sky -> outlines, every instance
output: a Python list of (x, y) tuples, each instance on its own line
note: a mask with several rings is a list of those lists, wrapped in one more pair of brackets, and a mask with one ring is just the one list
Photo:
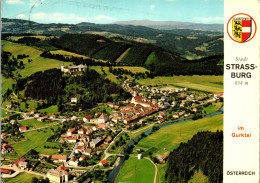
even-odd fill
[(12, 18), (29, 20), (41, 23), (65, 23), (74, 24), (82, 22), (100, 23), (104, 24), (107, 23), (112, 23), (118, 21), (135, 20), (139, 20), (168, 21), (174, 21), (191, 22), (211, 24), (214, 23), (219, 23), (223, 24), (224, 8), (224, 0), (3, 0), (2, 7), (2, 17), (7, 18)]

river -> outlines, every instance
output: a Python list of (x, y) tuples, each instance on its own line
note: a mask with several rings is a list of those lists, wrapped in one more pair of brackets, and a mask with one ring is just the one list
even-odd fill
[[(110, 171), (108, 175), (108, 179), (107, 183), (113, 183), (115, 182), (120, 170), (120, 169), (124, 162), (124, 158), (123, 157), (119, 157), (120, 159), (117, 167), (116, 167), (112, 170)], [(185, 120), (181, 120), (165, 124), (160, 125), (159, 128), (162, 128), (167, 126), (176, 124), (189, 121), (192, 121), (192, 119), (183, 119)], [(222, 106), (218, 111), (210, 114), (208, 114), (204, 116), (203, 117), (203, 118), (208, 117), (214, 116), (215, 115), (222, 114), (223, 112), (224, 106)], [(153, 130), (151, 129), (146, 131), (145, 130), (145, 135), (147, 135)], [(133, 145), (133, 141), (129, 142), (126, 146), (127, 147), (131, 145)], [(133, 139), (136, 140), (141, 136), (139, 134), (138, 136)], [(123, 151), (119, 154), (123, 154), (124, 153)]]

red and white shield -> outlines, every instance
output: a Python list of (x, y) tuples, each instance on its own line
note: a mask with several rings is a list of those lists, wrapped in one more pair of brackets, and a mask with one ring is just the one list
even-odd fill
[(232, 32), (233, 36), (236, 40), (240, 42), (244, 42), (248, 40), (250, 38), (252, 31), (252, 19), (248, 17), (236, 17), (232, 19)]

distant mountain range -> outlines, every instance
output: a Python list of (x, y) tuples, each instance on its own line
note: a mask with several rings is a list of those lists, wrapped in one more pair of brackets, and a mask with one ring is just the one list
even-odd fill
[(179, 54), (189, 59), (195, 59), (207, 56), (223, 54), (223, 24), (201, 24), (182, 22), (166, 21), (168, 22), (142, 20), (144, 21), (127, 21), (115, 22), (112, 24), (97, 24), (85, 22), (77, 24), (60, 24), (53, 23), (47, 24), (43, 24), (31, 21), (16, 19), (12, 19), (2, 18), (2, 34), (19, 34), (24, 33), (57, 35), (59, 36), (68, 33), (80, 34), (84, 33), (101, 35), (108, 38), (119, 38), (124, 40), (152, 44), (158, 46), (168, 51)]
[(142, 20), (131, 20), (129, 21), (120, 21), (114, 22), (111, 24), (125, 25), (144, 26), (156, 29), (163, 30), (183, 29), (201, 30), (204, 31), (216, 31), (223, 32), (224, 28), (224, 24), (210, 24), (194, 23), (188, 22), (170, 21), (160, 21)]

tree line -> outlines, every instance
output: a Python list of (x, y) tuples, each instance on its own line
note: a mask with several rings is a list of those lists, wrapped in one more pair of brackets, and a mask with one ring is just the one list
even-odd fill
[(54, 54), (49, 51), (45, 51), (40, 54), (41, 58), (42, 57), (53, 59), (59, 60), (65, 62), (73, 62), (73, 64), (78, 65), (82, 64), (86, 64), (90, 66), (98, 66), (96, 65), (103, 66), (109, 66), (116, 65), (116, 63), (105, 62), (99, 61), (94, 61), (91, 57), (90, 59), (88, 58), (79, 57), (71, 56), (65, 56), (61, 54)]
[(117, 76), (128, 75), (129, 75), (136, 78), (140, 77), (143, 78), (148, 78), (146, 77), (152, 78), (154, 77), (153, 73), (147, 72), (149, 71), (143, 72), (138, 72), (134, 73), (129, 70), (121, 68), (115, 68), (109, 67), (109, 72)]

